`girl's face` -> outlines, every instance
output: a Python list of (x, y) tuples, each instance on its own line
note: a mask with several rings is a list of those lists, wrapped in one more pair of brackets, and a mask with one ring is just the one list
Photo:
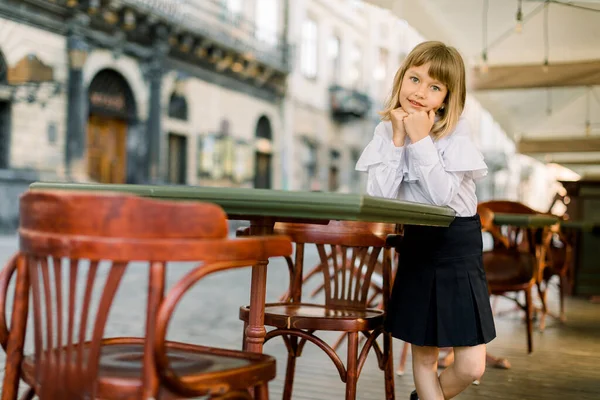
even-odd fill
[(406, 72), (403, 78), (399, 95), (399, 101), (403, 110), (409, 113), (419, 111), (429, 112), (431, 110), (437, 112), (439, 108), (443, 106), (448, 92), (446, 85), (430, 77), (428, 73), (430, 64), (427, 63), (420, 66), (412, 66)]

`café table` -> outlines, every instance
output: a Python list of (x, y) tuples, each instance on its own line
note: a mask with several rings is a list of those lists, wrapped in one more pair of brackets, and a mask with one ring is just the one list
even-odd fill
[[(454, 211), (449, 208), (404, 201), (386, 199), (360, 194), (350, 194), (318, 192), (285, 191), (265, 189), (155, 185), (67, 183), (35, 182), (30, 185), (30, 190), (63, 190), (104, 191), (129, 193), (141, 196), (168, 200), (199, 201), (215, 203), (222, 207), (230, 220), (242, 220), (250, 222), (250, 235), (265, 235), (272, 234), (276, 222), (296, 222), (326, 224), (332, 220), (358, 221), (435, 226), (449, 226), (455, 216)], [(245, 350), (261, 353), (266, 333), (264, 325), (264, 311), (266, 288), (267, 260), (252, 267), (249, 322), (246, 332)]]

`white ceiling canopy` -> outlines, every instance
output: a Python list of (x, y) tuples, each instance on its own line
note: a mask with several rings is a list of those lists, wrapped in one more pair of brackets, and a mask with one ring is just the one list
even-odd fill
[[(549, 155), (531, 154), (537, 158), (559, 160), (567, 164), (572, 158), (574, 162), (568, 166), (576, 171), (600, 170), (600, 158), (591, 152), (600, 141), (600, 0), (565, 1), (561, 0), (365, 0), (370, 3), (386, 8), (405, 20), (429, 40), (440, 40), (458, 48), (464, 57), (469, 69), (469, 84), (471, 93), (494, 117), (519, 146), (519, 141), (548, 139), (560, 144), (559, 148), (544, 146), (545, 150), (553, 150)], [(574, 154), (581, 153), (581, 146), (570, 149), (569, 139), (590, 140), (588, 165)]]

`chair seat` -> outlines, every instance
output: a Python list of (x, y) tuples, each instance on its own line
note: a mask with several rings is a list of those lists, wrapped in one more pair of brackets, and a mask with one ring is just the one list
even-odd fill
[[(167, 354), (173, 372), (189, 385), (209, 393), (225, 387), (227, 391), (245, 389), (273, 379), (276, 374), (275, 358), (267, 355), (172, 342), (167, 343)], [(142, 372), (144, 349), (143, 339), (133, 338), (104, 339), (102, 346), (98, 371), (98, 388), (97, 397), (106, 399), (111, 398), (140, 398), (143, 387)], [(22, 366), (23, 380), (36, 389), (42, 383), (35, 379), (34, 356), (32, 355), (24, 358)], [(161, 397), (175, 398), (166, 388), (160, 387)], [(83, 351), (84, 365), (90, 350), (89, 343), (85, 343)], [(67, 360), (67, 348), (61, 348), (58, 352), (61, 360)], [(76, 361), (76, 350), (73, 350), (71, 360), (74, 367)], [(225, 383), (231, 386), (226, 387)]]
[[(327, 307), (323, 305), (300, 303), (272, 303), (265, 306), (265, 325), (281, 328), (288, 328), (314, 330), (347, 331), (362, 331), (371, 330), (383, 324), (385, 312), (377, 309), (354, 309), (343, 307)], [(249, 314), (249, 306), (244, 306), (240, 308), (240, 319), (248, 322)]]
[(535, 258), (529, 254), (525, 253), (517, 253), (519, 254), (504, 252), (491, 251), (483, 253), (483, 260), (488, 283), (492, 288), (496, 285), (500, 285), (504, 286), (511, 285), (526, 285), (530, 283), (533, 277)]

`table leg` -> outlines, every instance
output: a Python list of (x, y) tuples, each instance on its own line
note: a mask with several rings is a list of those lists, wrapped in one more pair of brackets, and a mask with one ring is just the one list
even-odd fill
[[(252, 267), (252, 274), (250, 294), (250, 300), (249, 321), (245, 333), (246, 338), (244, 350), (258, 353), (262, 353), (264, 338), (266, 334), (266, 330), (264, 324), (264, 310), (266, 298), (266, 293), (267, 271), (268, 259), (260, 262)], [(250, 230), (250, 235), (268, 235), (273, 234), (274, 225), (275, 221), (269, 217), (251, 221)]]
[(267, 262), (264, 261), (252, 267), (251, 294), (250, 299), (249, 322), (245, 332), (246, 338), (246, 343), (245, 350), (258, 353), (262, 353), (264, 338), (266, 334), (266, 330), (264, 326), (264, 307), (266, 299), (266, 286)]

